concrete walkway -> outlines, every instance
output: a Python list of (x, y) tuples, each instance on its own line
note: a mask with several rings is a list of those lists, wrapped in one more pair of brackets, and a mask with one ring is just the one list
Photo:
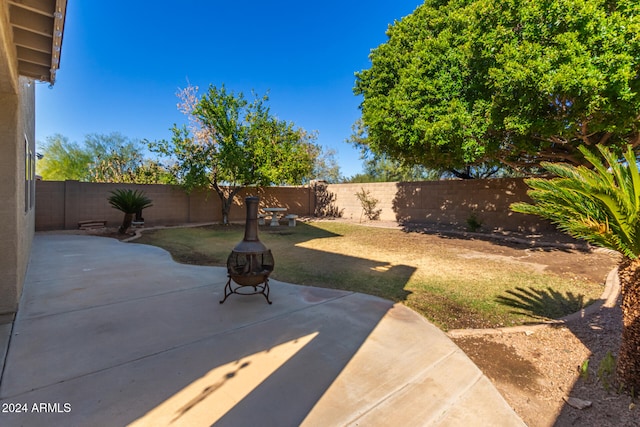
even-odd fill
[(220, 305), (227, 273), (224, 268), (180, 265), (163, 249), (97, 237), (72, 235), (36, 234), (20, 309), (13, 327), (0, 326), (0, 357), (9, 342), (0, 388), (0, 426), (259, 426), (524, 426), (522, 422), (479, 369), (445, 334), (408, 308), (376, 297), (350, 292), (298, 286), (271, 280), (272, 306), (261, 296), (232, 296)]

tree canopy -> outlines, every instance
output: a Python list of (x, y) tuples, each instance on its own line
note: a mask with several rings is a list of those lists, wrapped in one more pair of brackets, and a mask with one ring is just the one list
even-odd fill
[(88, 182), (141, 183), (171, 183), (173, 179), (161, 166), (158, 162), (146, 157), (144, 153), (144, 147), (139, 141), (130, 139), (117, 132), (107, 134), (90, 134), (86, 136), (83, 144), (71, 142), (65, 137), (59, 134), (47, 137), (46, 141), (40, 148), (42, 156), (37, 165), (38, 173), (46, 180), (76, 180)]
[(92, 161), (92, 157), (86, 148), (81, 146), (77, 143), (69, 141), (67, 137), (59, 134), (55, 134), (46, 138), (46, 142), (38, 148), (42, 157), (37, 163), (37, 173), (46, 180), (53, 180), (62, 181), (67, 180), (90, 181), (90, 170), (89, 166)]
[(212, 85), (204, 95), (198, 98), (197, 87), (190, 86), (177, 93), (181, 101), (179, 108), (189, 116), (189, 125), (180, 127), (176, 125), (172, 128), (173, 136), (171, 141), (150, 142), (150, 149), (170, 158), (172, 162), (172, 170), (180, 183), (188, 190), (196, 188), (213, 188), (221, 199), (223, 220), (226, 224), (233, 197), (243, 188), (251, 185), (266, 186), (276, 184), (298, 184), (311, 178), (314, 165), (314, 153), (318, 153), (318, 148), (314, 143), (315, 135), (295, 126), (292, 122), (281, 120), (272, 114), (267, 104), (268, 96), (259, 97), (255, 93), (252, 100), (247, 100), (242, 92), (236, 94), (223, 86), (219, 88)]
[(586, 163), (577, 147), (601, 144), (619, 151), (629, 143), (637, 150), (640, 143), (640, 5), (636, 0), (546, 0), (522, 2), (510, 0), (427, 0), (410, 15), (390, 26), (387, 32), (388, 41), (370, 52), (371, 67), (356, 74), (355, 94), (364, 96), (360, 106), (366, 135), (364, 142), (370, 150), (408, 163), (443, 169), (462, 168), (471, 164), (499, 162), (516, 167), (536, 166), (542, 161), (562, 161), (577, 164)]

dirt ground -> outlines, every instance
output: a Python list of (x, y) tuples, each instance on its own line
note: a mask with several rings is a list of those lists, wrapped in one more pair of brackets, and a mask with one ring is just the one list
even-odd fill
[[(495, 385), (508, 402), (530, 427), (557, 426), (640, 426), (640, 410), (635, 406), (638, 402), (626, 394), (619, 393), (613, 372), (615, 368), (610, 356), (615, 356), (620, 343), (621, 319), (620, 309), (614, 309), (604, 309), (586, 318), (569, 323), (565, 326), (544, 328), (529, 332), (508, 333), (497, 335), (474, 336), (454, 339), (456, 343), (477, 365)], [(590, 407), (578, 410), (567, 403), (568, 398), (575, 398), (590, 402)], [(588, 366), (583, 365), (588, 359)]]
[[(640, 411), (638, 399), (619, 392), (615, 379), (615, 357), (619, 347), (621, 331), (621, 313), (617, 304), (613, 309), (604, 307), (587, 316), (575, 319), (562, 325), (528, 329), (512, 332), (472, 334), (454, 337), (454, 341), (477, 365), (494, 384), (512, 407), (530, 427), (565, 426), (599, 427), (610, 426), (640, 426)], [(602, 283), (619, 260), (618, 256), (603, 250), (587, 250), (586, 246), (561, 234), (531, 235), (495, 232), (469, 233), (462, 230), (438, 230), (415, 226), (410, 231), (437, 235), (448, 239), (451, 245), (463, 247), (488, 257), (510, 257), (539, 265), (541, 269), (562, 275), (569, 280), (573, 277), (585, 277)], [(111, 230), (96, 230), (88, 233), (120, 238)], [(401, 228), (395, 223), (373, 222), (366, 225)], [(589, 406), (581, 409), (574, 408), (581, 404)]]
[[(509, 403), (530, 427), (567, 426), (595, 427), (614, 426), (640, 426), (640, 411), (637, 398), (633, 399), (629, 394), (619, 393), (619, 387), (615, 380), (615, 356), (619, 348), (622, 325), (619, 303), (610, 308), (604, 307), (586, 316), (573, 319), (562, 325), (513, 329), (500, 332), (488, 331), (478, 334), (470, 330), (468, 336), (453, 338), (456, 343), (476, 364), (494, 384)], [(543, 269), (571, 279), (576, 276), (589, 278), (602, 283), (621, 258), (612, 252), (589, 248), (561, 234), (525, 235), (514, 233), (491, 233), (485, 236), (453, 230), (423, 230), (429, 233), (442, 233), (454, 237), (454, 244), (484, 252), (491, 256), (507, 256), (537, 264)]]
[[(529, 427), (571, 426), (592, 427), (640, 427), (640, 411), (638, 399), (620, 392), (615, 380), (615, 357), (619, 347), (622, 325), (619, 303), (613, 308), (603, 307), (589, 315), (575, 319), (560, 326), (522, 328), (517, 332), (506, 332), (487, 331), (478, 335), (473, 331), (466, 337), (453, 338), (456, 343), (476, 364), (494, 384), (509, 403)], [(570, 280), (576, 277), (588, 278), (602, 284), (621, 258), (610, 251), (590, 248), (586, 245), (560, 233), (532, 234), (492, 232), (470, 233), (462, 229), (445, 229), (410, 225), (405, 227), (409, 231), (426, 233), (448, 238), (451, 245), (477, 252), (488, 258), (505, 257), (538, 265), (540, 269), (556, 273)], [(400, 228), (396, 223), (372, 222), (366, 225)], [(589, 405), (581, 410), (570, 405)]]

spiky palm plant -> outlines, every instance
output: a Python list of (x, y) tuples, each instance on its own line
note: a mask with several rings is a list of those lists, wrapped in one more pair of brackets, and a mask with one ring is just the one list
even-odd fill
[(120, 234), (125, 234), (131, 225), (134, 215), (141, 210), (152, 206), (151, 200), (145, 196), (143, 192), (138, 190), (124, 189), (117, 189), (111, 192), (112, 195), (107, 199), (112, 207), (121, 211), (125, 214), (124, 217), (123, 222), (118, 230)]
[(517, 203), (511, 205), (511, 209), (517, 212), (538, 215), (553, 222), (563, 231), (576, 238), (582, 239), (597, 246), (615, 250), (623, 255), (623, 260), (619, 266), (619, 274), (622, 295), (623, 331), (617, 366), (618, 379), (631, 391), (640, 391), (640, 175), (632, 147), (628, 147), (622, 163), (607, 147), (597, 146), (604, 161), (583, 146), (579, 149), (594, 169), (555, 163), (542, 163), (543, 168), (558, 176), (552, 179), (534, 178), (525, 181), (531, 188), (528, 193), (535, 204)]

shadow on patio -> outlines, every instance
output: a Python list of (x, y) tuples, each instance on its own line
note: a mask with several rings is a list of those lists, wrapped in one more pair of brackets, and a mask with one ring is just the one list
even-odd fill
[(107, 238), (53, 234), (36, 236), (21, 305), (13, 330), (0, 391), (0, 402), (47, 402), (51, 411), (0, 415), (1, 425), (213, 425), (343, 425), (357, 421), (368, 425), (415, 424), (498, 419), (505, 425), (523, 424), (476, 366), (439, 330), (407, 308), (379, 298), (351, 292), (298, 286), (272, 281), (273, 306), (259, 296), (231, 298), (219, 305), (226, 277), (224, 268), (176, 264), (165, 250), (145, 245), (126, 244)]

